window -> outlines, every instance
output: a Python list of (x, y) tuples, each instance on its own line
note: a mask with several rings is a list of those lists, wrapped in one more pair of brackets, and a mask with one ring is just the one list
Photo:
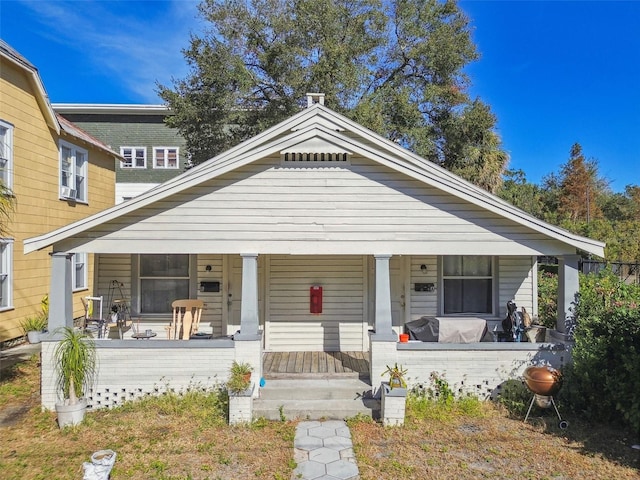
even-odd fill
[(185, 254), (175, 255), (153, 255), (149, 254), (139, 256), (140, 296), (141, 313), (171, 313), (171, 304), (175, 299), (189, 298), (189, 255)]
[(13, 125), (0, 120), (0, 180), (2, 180), (7, 188), (12, 188), (13, 184), (12, 172), (13, 166)]
[(83, 202), (87, 202), (87, 174), (88, 152), (67, 142), (60, 140), (60, 163), (61, 167), (60, 184), (60, 197), (67, 199), (73, 199)]
[(493, 261), (491, 256), (443, 256), (444, 314), (493, 314), (492, 302), (493, 296)]
[(74, 291), (88, 288), (87, 287), (87, 253), (75, 253), (72, 258), (72, 282)]
[(121, 147), (120, 150), (121, 155), (123, 156), (125, 160), (121, 162), (121, 168), (146, 168), (146, 147)]
[(154, 168), (165, 169), (178, 169), (178, 147), (154, 147)]
[(12, 287), (13, 277), (12, 264), (13, 244), (13, 240), (7, 239), (0, 239), (0, 309), (7, 309), (12, 307)]

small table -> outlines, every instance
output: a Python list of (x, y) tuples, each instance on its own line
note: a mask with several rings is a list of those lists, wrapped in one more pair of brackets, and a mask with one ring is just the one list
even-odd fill
[(144, 332), (140, 332), (142, 333), (137, 333), (132, 335), (132, 338), (139, 340), (142, 339), (149, 339), (154, 337), (158, 334), (154, 332), (148, 332), (150, 333)]

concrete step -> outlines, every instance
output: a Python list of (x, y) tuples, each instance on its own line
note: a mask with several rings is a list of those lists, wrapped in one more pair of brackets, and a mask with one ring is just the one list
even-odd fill
[(253, 402), (253, 418), (263, 417), (272, 420), (278, 420), (284, 416), (287, 420), (296, 419), (342, 419), (360, 414), (377, 418), (379, 413), (379, 401), (372, 398), (370, 384), (366, 381), (356, 378), (349, 378), (318, 375), (314, 378), (309, 376), (294, 378), (267, 379), (264, 387), (260, 389), (260, 397)]

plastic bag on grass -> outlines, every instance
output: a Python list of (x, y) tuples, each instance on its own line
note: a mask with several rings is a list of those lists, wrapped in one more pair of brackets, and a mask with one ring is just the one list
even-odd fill
[(112, 450), (100, 450), (91, 455), (91, 462), (84, 462), (83, 465), (84, 473), (83, 480), (108, 480), (112, 469), (116, 459), (116, 453)]

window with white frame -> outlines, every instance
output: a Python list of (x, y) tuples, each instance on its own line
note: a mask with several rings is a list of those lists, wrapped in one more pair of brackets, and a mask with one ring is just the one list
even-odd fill
[(154, 153), (154, 168), (163, 169), (178, 169), (179, 149), (176, 147), (154, 147), (153, 151)]
[(83, 202), (87, 202), (87, 185), (88, 151), (60, 139), (60, 197), (67, 199), (72, 199)]
[(13, 240), (7, 239), (0, 239), (0, 309), (12, 308), (13, 271), (12, 266), (13, 244)]
[(443, 314), (493, 314), (493, 293), (494, 277), (493, 258), (489, 256), (467, 256), (454, 255), (443, 257)]
[(124, 161), (121, 161), (121, 168), (146, 168), (146, 147), (121, 147), (120, 150), (121, 155), (124, 157)]
[(6, 187), (12, 188), (13, 184), (13, 177), (12, 173), (13, 169), (13, 125), (0, 119), (0, 178)]
[(171, 303), (177, 299), (189, 298), (190, 259), (188, 254), (144, 254), (139, 256), (140, 300), (140, 313), (164, 313), (171, 312)]
[(72, 283), (74, 291), (78, 290), (87, 289), (87, 253), (75, 253), (72, 257)]

